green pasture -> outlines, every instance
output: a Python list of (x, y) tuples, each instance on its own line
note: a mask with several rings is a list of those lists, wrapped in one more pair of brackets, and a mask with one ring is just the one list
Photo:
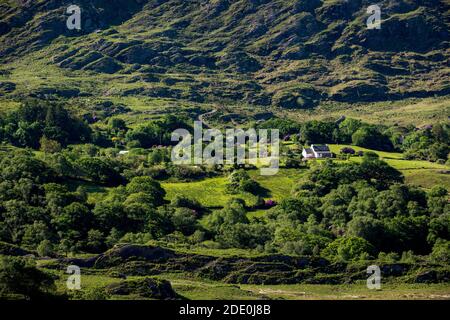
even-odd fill
[[(188, 182), (163, 182), (162, 185), (167, 193), (166, 199), (170, 200), (176, 195), (182, 195), (199, 201), (203, 206), (212, 208), (223, 207), (231, 198), (240, 198), (246, 201), (247, 206), (254, 204), (256, 200), (256, 196), (247, 193), (233, 194), (226, 193), (226, 185), (228, 182), (228, 177), (216, 177), (200, 181)], [(279, 173), (273, 176), (261, 176), (259, 170), (255, 170), (249, 171), (250, 176), (260, 184), (268, 192), (262, 196), (267, 199), (273, 199), (278, 201), (289, 196), (294, 185), (298, 179), (307, 171), (303, 169), (280, 169)]]

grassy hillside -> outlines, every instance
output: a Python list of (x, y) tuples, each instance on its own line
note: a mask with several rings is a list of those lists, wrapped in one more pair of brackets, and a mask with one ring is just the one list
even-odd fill
[[(382, 1), (378, 3), (383, 10), (383, 29), (368, 31), (365, 24), (368, 1), (248, 1), (179, 1), (127, 0), (97, 1), (95, 6), (86, 1), (80, 2), (83, 14), (81, 32), (66, 30), (64, 10), (68, 3), (53, 0), (21, 3), (3, 0), (0, 18), (0, 62), (0, 109), (5, 109), (28, 95), (67, 99), (75, 106), (88, 111), (93, 104), (107, 100), (116, 103), (123, 103), (131, 108), (130, 121), (140, 121), (153, 111), (174, 111), (175, 106), (200, 105), (211, 110), (213, 104), (273, 108), (275, 112), (301, 119), (335, 117), (345, 114), (373, 122), (385, 121), (419, 125), (446, 118), (448, 111), (448, 75), (446, 43), (448, 36), (448, 1)], [(391, 30), (404, 30), (402, 38)]]

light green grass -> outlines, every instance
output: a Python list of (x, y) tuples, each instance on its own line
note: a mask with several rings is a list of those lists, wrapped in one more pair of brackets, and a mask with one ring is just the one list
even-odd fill
[(256, 181), (264, 188), (270, 190), (269, 197), (274, 200), (279, 201), (287, 197), (291, 194), (292, 188), (307, 171), (306, 169), (281, 169), (276, 175), (270, 176), (262, 176), (259, 171), (253, 171), (249, 172), (250, 176)]
[[(182, 195), (199, 201), (203, 206), (212, 208), (223, 207), (231, 198), (240, 198), (246, 201), (247, 206), (253, 205), (256, 200), (256, 196), (247, 193), (233, 194), (229, 194), (225, 191), (228, 181), (228, 177), (216, 177), (200, 181), (188, 182), (163, 182), (162, 185), (167, 193), (166, 199), (171, 200), (176, 195)], [(265, 198), (274, 199), (278, 201), (283, 199), (289, 196), (294, 185), (298, 180), (307, 170), (289, 169), (280, 169), (279, 173), (273, 176), (261, 176), (259, 170), (255, 170), (249, 171), (250, 176), (259, 183), (261, 186), (269, 191)]]
[(217, 178), (211, 178), (200, 181), (188, 182), (179, 182), (171, 183), (163, 182), (162, 185), (167, 193), (166, 199), (171, 200), (177, 195), (181, 195), (199, 201), (204, 207), (223, 207), (231, 198), (240, 198), (246, 201), (247, 206), (255, 202), (255, 197), (249, 194), (226, 194), (225, 189), (228, 179), (225, 177), (219, 177)]
[(450, 174), (445, 174), (440, 170), (405, 170), (401, 172), (404, 174), (406, 183), (414, 185), (421, 187), (425, 189), (430, 189), (437, 185), (441, 185), (445, 186), (450, 191)]
[(251, 211), (247, 213), (247, 217), (250, 219), (259, 218), (264, 218), (268, 211), (266, 210), (254, 210), (256, 211)]
[(361, 147), (351, 145), (347, 145), (343, 144), (342, 145), (338, 144), (330, 144), (328, 145), (331, 151), (336, 154), (339, 154), (341, 149), (346, 147), (351, 148), (358, 152), (359, 151), (367, 152), (370, 151), (377, 153), (380, 157), (380, 158), (389, 159), (400, 159), (404, 158), (402, 153), (390, 152), (381, 151), (373, 150)]
[(260, 294), (272, 299), (307, 300), (393, 300), (430, 299), (434, 300), (439, 299), (450, 299), (450, 286), (446, 284), (382, 284), (381, 290), (369, 290), (365, 282), (361, 281), (361, 283), (345, 285), (305, 285), (301, 284), (287, 285), (240, 285), (241, 289), (251, 291), (256, 294)]
[(392, 125), (397, 124), (402, 126), (411, 125), (419, 126), (447, 121), (450, 110), (449, 96), (443, 97), (417, 98), (407, 99), (399, 101), (387, 101), (362, 104), (356, 104), (329, 102), (323, 102), (319, 107), (312, 110), (276, 110), (277, 115), (303, 122), (313, 120), (324, 120), (337, 119), (343, 115), (347, 117), (361, 120), (365, 122), (376, 124)]
[(172, 286), (177, 293), (190, 300), (253, 300), (262, 299), (265, 297), (248, 290), (242, 290), (239, 285), (225, 284), (218, 282), (212, 282), (200, 280), (176, 278), (174, 279), (170, 279)]

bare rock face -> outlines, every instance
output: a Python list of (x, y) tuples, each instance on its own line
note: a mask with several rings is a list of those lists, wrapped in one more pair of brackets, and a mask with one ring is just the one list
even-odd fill
[(49, 44), (53, 40), (61, 35), (70, 36), (77, 36), (91, 33), (98, 30), (103, 30), (127, 20), (134, 14), (140, 10), (146, 1), (140, 0), (112, 0), (108, 1), (104, 0), (94, 2), (85, 0), (78, 1), (77, 4), (81, 7), (83, 16), (81, 30), (68, 30), (65, 26), (65, 22), (69, 15), (66, 12), (67, 8), (74, 3), (67, 1), (50, 0), (41, 2), (33, 1), (23, 1), (16, 7), (6, 7), (0, 16), (0, 35), (7, 35), (6, 39), (0, 39), (1, 46), (0, 52), (0, 56), (10, 54), (30, 52)]

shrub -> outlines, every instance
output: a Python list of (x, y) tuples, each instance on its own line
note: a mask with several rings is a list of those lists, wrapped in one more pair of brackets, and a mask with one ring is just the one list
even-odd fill
[(54, 253), (54, 249), (52, 243), (48, 240), (44, 240), (42, 241), (41, 241), (37, 248), (37, 252), (40, 257), (49, 257), (53, 255)]
[(28, 299), (39, 299), (53, 295), (56, 289), (53, 277), (46, 273), (36, 268), (35, 263), (32, 261), (24, 258), (4, 256), (0, 261), (0, 297), (15, 297), (19, 296)]
[(346, 236), (348, 237), (342, 237), (337, 239), (331, 243), (322, 251), (322, 255), (332, 260), (337, 260), (350, 261), (359, 260), (362, 255), (372, 255), (374, 252), (374, 248), (369, 242), (362, 238), (356, 237)]
[(341, 154), (348, 154), (353, 155), (357, 152), (354, 149), (347, 147), (343, 148), (340, 151)]
[(450, 241), (441, 239), (438, 239), (433, 247), (432, 254), (431, 252), (430, 258), (436, 262), (442, 263), (448, 265), (450, 264)]

